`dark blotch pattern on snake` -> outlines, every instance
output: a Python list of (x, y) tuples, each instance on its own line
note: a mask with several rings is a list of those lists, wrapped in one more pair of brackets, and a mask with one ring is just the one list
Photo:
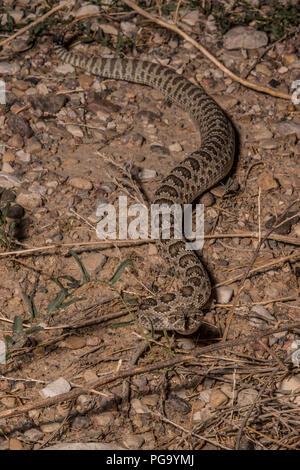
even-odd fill
[[(153, 203), (158, 204), (162, 202), (169, 204), (190, 204), (201, 194), (222, 179), (229, 171), (233, 163), (235, 138), (232, 124), (219, 106), (204, 90), (201, 86), (196, 86), (182, 76), (166, 67), (156, 64), (133, 59), (117, 58), (84, 57), (68, 51), (60, 44), (55, 44), (54, 48), (59, 59), (98, 76), (149, 85), (162, 91), (166, 97), (188, 112), (199, 128), (201, 139), (201, 147), (188, 155), (179, 165), (172, 169), (156, 191)], [(183, 287), (176, 292), (161, 295), (156, 298), (146, 298), (140, 304), (136, 315), (139, 323), (148, 330), (175, 330), (184, 334), (189, 334), (199, 328), (203, 317), (202, 309), (211, 296), (211, 287), (208, 275), (197, 255), (192, 251), (185, 250), (185, 240), (178, 240), (172, 238), (156, 240), (159, 252), (168, 265), (173, 268), (183, 282)]]

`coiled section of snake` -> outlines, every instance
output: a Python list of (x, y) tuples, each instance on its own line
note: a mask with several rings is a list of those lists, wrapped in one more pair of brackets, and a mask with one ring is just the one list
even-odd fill
[[(190, 204), (201, 194), (222, 179), (229, 171), (233, 163), (235, 143), (235, 137), (232, 125), (223, 111), (213, 99), (207, 95), (203, 88), (195, 85), (169, 68), (153, 63), (132, 59), (116, 58), (84, 57), (68, 51), (58, 43), (53, 46), (59, 59), (101, 77), (124, 80), (131, 82), (149, 85), (162, 91), (164, 95), (189, 113), (199, 128), (201, 140), (201, 147), (189, 155), (165, 177), (155, 193), (153, 204)], [(198, 329), (203, 317), (202, 309), (211, 296), (211, 287), (209, 277), (198, 256), (192, 251), (186, 251), (185, 240), (179, 240), (172, 237), (167, 240), (162, 239), (156, 240), (159, 252), (168, 265), (173, 268), (184, 285), (176, 292), (145, 299), (138, 305), (137, 321), (148, 330), (175, 330), (183, 334), (189, 334)]]

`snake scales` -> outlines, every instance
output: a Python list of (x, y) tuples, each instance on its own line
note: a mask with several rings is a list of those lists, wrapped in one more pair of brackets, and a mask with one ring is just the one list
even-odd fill
[[(201, 147), (190, 154), (165, 177), (155, 193), (153, 204), (190, 204), (201, 194), (222, 179), (229, 171), (232, 165), (234, 156), (235, 138), (232, 125), (222, 110), (211, 97), (207, 95), (202, 87), (197, 87), (185, 78), (166, 67), (153, 63), (133, 59), (115, 58), (83, 57), (68, 51), (61, 45), (62, 41), (56, 41), (54, 47), (58, 58), (65, 62), (81, 68), (98, 76), (149, 85), (162, 91), (166, 97), (188, 111), (200, 129)], [(157, 239), (159, 252), (169, 265), (175, 268), (176, 274), (183, 280), (183, 286), (175, 293), (166, 293), (155, 298), (146, 298), (138, 306), (137, 321), (148, 330), (175, 330), (183, 334), (189, 334), (198, 329), (203, 317), (202, 308), (210, 298), (211, 288), (209, 277), (198, 256), (194, 252), (185, 250), (185, 240), (179, 240), (171, 237), (168, 239)]]

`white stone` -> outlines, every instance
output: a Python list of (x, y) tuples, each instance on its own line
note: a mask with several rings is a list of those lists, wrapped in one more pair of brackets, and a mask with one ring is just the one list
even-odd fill
[(217, 288), (216, 289), (217, 303), (225, 304), (229, 303), (233, 295), (234, 291), (231, 287), (226, 286), (222, 286)]
[(278, 71), (279, 74), (284, 74), (288, 72), (288, 68), (285, 66), (283, 66), (279, 68)]
[(60, 377), (60, 378), (53, 382), (49, 384), (44, 388), (40, 390), (40, 394), (43, 398), (47, 398), (56, 396), (65, 393), (69, 392), (71, 389), (69, 382), (62, 377)]
[(174, 152), (178, 152), (182, 151), (182, 147), (179, 143), (176, 143), (172, 144), (168, 147), (171, 152), (173, 151)]
[(43, 83), (39, 83), (38, 85), (37, 83), (36, 89), (39, 94), (43, 95), (47, 95), (49, 94), (49, 90), (47, 86)]
[(77, 137), (82, 138), (84, 134), (83, 133), (82, 129), (78, 126), (71, 124), (66, 126), (67, 131), (71, 133), (74, 137)]
[(74, 67), (70, 64), (59, 64), (59, 65), (55, 67), (54, 71), (57, 73), (63, 74), (66, 75), (73, 73), (75, 71)]
[(158, 175), (157, 174), (155, 170), (145, 168), (141, 170), (139, 175), (141, 180), (146, 180), (154, 178)]
[(212, 390), (205, 390), (201, 391), (198, 395), (198, 398), (203, 402), (207, 404), (208, 403), (209, 403), (212, 392)]

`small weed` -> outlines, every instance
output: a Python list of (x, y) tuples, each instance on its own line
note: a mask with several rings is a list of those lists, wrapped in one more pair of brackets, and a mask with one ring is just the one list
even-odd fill
[(168, 3), (164, 5), (163, 4), (161, 10), (163, 14), (167, 16), (172, 12), (176, 11), (176, 4), (174, 3)]
[(86, 24), (78, 23), (78, 29), (82, 35), (81, 42), (88, 43), (96, 41), (103, 46), (108, 48), (114, 51), (115, 55), (119, 55), (121, 53), (126, 53), (131, 50), (135, 42), (135, 38), (128, 38), (123, 36), (121, 32), (118, 32), (116, 45), (112, 40), (100, 27), (95, 34), (91, 29), (91, 23), (89, 20)]
[(131, 50), (135, 42), (134, 39), (132, 39), (125, 37), (119, 32), (117, 38), (117, 44), (115, 50), (115, 55), (117, 55), (121, 53), (125, 53), (129, 51), (127, 50)]
[(271, 40), (277, 40), (290, 30), (293, 27), (298, 27), (300, 20), (300, 4), (296, 5), (289, 3), (285, 5), (278, 2), (262, 2), (259, 9), (254, 7), (242, 0), (239, 0), (234, 2), (231, 8), (226, 11), (223, 4), (218, 1), (213, 2), (212, 7), (206, 11), (206, 15), (213, 14), (219, 27), (221, 33), (224, 34), (230, 29), (235, 26), (247, 26), (251, 24), (255, 29), (266, 32), (271, 35)]
[[(85, 297), (76, 297), (75, 294), (78, 289), (87, 284), (92, 283), (100, 283), (109, 287), (117, 293), (129, 313), (131, 313), (129, 306), (135, 304), (138, 299), (123, 297), (122, 293), (114, 286), (121, 276), (126, 268), (132, 261), (128, 259), (122, 262), (112, 277), (109, 281), (97, 280), (93, 280), (82, 262), (78, 256), (73, 250), (69, 250), (69, 254), (73, 257), (79, 266), (83, 276), (83, 280), (79, 280), (69, 275), (62, 275), (56, 278), (53, 277), (49, 279), (56, 284), (60, 289), (58, 293), (50, 302), (46, 308), (47, 313), (52, 316), (60, 310), (68, 307), (73, 304), (86, 299)], [(30, 316), (30, 328), (24, 328), (22, 318), (18, 315), (15, 316), (11, 335), (6, 335), (5, 338), (8, 349), (18, 349), (24, 347), (28, 340), (28, 335), (33, 332), (44, 329), (38, 323), (38, 312), (33, 297), (23, 291), (23, 298), (26, 302)], [(117, 324), (113, 327), (118, 327), (130, 325), (134, 323), (134, 317), (131, 321)], [(62, 281), (67, 281), (65, 286)]]
[(3, 18), (1, 14), (0, 18), (0, 32), (12, 33), (15, 31), (16, 27), (16, 26), (15, 22), (12, 16), (8, 13), (6, 13), (6, 17), (7, 19), (5, 24), (1, 24), (3, 23)]
[[(34, 325), (29, 328), (24, 329), (23, 324), (23, 319), (17, 315), (14, 317), (14, 321), (11, 335), (5, 335), (4, 338), (6, 342), (7, 349), (17, 349), (21, 348), (25, 346), (27, 342), (29, 334), (33, 333), (35, 331), (39, 331), (44, 329), (39, 325)], [(7, 356), (9, 357), (9, 352)]]

